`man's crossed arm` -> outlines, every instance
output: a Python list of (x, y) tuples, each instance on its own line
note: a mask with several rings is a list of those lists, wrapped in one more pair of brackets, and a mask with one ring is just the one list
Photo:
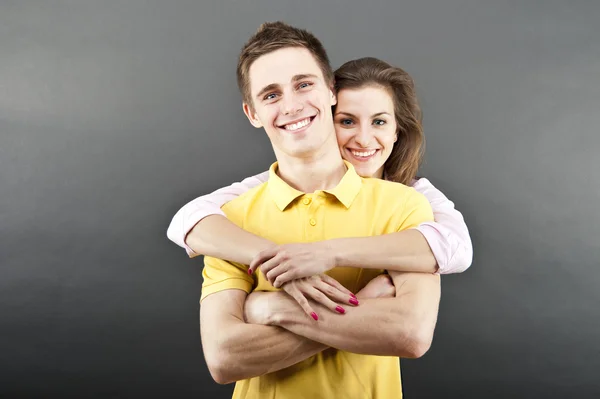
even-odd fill
[[(359, 291), (360, 306), (348, 308), (343, 316), (321, 309), (319, 321), (315, 321), (305, 314), (295, 300), (282, 292), (260, 294), (270, 301), (272, 312), (264, 322), (270, 325), (251, 324), (244, 322), (244, 306), (247, 295), (244, 291), (231, 289), (209, 295), (202, 302), (200, 312), (202, 343), (206, 361), (211, 374), (216, 382), (224, 384), (273, 372), (293, 365), (329, 347), (357, 353), (415, 358), (423, 355), (430, 347), (437, 318), (440, 295), (440, 279), (438, 275), (418, 273), (391, 272), (396, 292), (393, 298), (364, 299)], [(311, 304), (319, 310), (319, 304)]]

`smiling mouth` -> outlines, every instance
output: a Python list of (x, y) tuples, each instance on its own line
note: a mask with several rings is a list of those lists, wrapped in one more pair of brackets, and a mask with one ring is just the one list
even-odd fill
[(347, 148), (346, 147), (347, 152), (351, 154), (354, 159), (361, 161), (367, 161), (374, 157), (380, 150), (379, 149), (375, 149), (366, 151), (360, 151)]
[(301, 131), (311, 124), (312, 121), (314, 120), (315, 116), (311, 116), (295, 122), (283, 125), (279, 125), (278, 127), (285, 130), (289, 132), (296, 132)]

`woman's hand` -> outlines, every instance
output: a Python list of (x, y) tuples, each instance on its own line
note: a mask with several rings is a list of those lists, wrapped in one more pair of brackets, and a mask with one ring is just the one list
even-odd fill
[(259, 253), (252, 261), (249, 266), (248, 273), (251, 274), (259, 267), (267, 279), (274, 287), (279, 288), (291, 281), (325, 273), (336, 266), (335, 257), (326, 241), (321, 241), (312, 243), (297, 243), (274, 246)]
[(359, 303), (355, 295), (336, 280), (331, 277), (323, 274), (313, 276), (304, 278), (296, 279), (286, 283), (282, 286), (282, 290), (295, 299), (305, 312), (315, 320), (318, 320), (318, 315), (311, 306), (308, 300), (309, 298), (335, 312), (345, 314), (345, 309), (338, 304), (349, 304), (357, 307)]
[[(247, 323), (267, 325), (271, 324), (273, 315), (278, 307), (278, 301), (274, 298), (276, 294), (288, 295), (298, 302), (307, 302), (306, 297), (302, 293), (306, 288), (306, 282), (299, 281), (294, 285), (287, 283), (284, 287), (283, 292), (276, 293), (272, 292), (254, 292), (248, 295), (245, 302), (244, 313), (244, 318)], [(395, 287), (390, 276), (386, 274), (381, 274), (373, 279), (361, 290), (354, 296), (336, 281), (332, 277), (326, 276), (318, 280), (332, 287), (332, 285), (324, 281), (331, 279), (336, 288), (329, 292), (331, 296), (340, 295), (340, 303), (346, 303), (345, 298), (351, 297), (347, 302), (355, 306), (359, 305), (356, 296), (360, 299), (387, 298), (393, 298), (395, 295)], [(304, 311), (316, 320), (319, 318), (309, 305), (308, 307), (303, 306)], [(335, 305), (336, 307), (340, 305), (330, 303), (330, 309)], [(329, 290), (329, 286), (323, 289)], [(333, 311), (339, 312), (333, 307)]]

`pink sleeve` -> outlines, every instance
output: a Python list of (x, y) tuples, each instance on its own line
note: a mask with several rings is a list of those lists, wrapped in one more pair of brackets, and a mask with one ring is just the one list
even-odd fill
[(426, 196), (430, 203), (434, 214), (434, 222), (427, 222), (420, 224), (417, 228), (425, 237), (437, 261), (439, 269), (438, 273), (443, 274), (460, 273), (465, 271), (472, 264), (473, 251), (472, 244), (467, 226), (461, 213), (455, 209), (454, 204), (443, 193), (433, 186), (429, 180), (422, 178), (413, 183), (414, 188)]
[(212, 215), (224, 215), (220, 208), (226, 203), (241, 195), (252, 188), (257, 186), (267, 181), (270, 173), (266, 171), (263, 173), (247, 178), (240, 182), (233, 183), (232, 185), (219, 189), (209, 194), (196, 198), (182, 207), (174, 216), (168, 228), (167, 233), (168, 238), (176, 244), (185, 249), (188, 255), (192, 257), (197, 255), (185, 242), (186, 237), (190, 230), (200, 221), (207, 216)]

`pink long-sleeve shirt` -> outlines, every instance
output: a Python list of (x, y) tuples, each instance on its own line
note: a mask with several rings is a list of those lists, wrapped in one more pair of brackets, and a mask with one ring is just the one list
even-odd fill
[[(472, 263), (473, 249), (469, 233), (462, 214), (456, 209), (453, 203), (426, 178), (413, 181), (412, 187), (424, 195), (430, 202), (434, 216), (434, 222), (426, 222), (416, 227), (426, 239), (436, 259), (438, 266), (438, 273), (443, 274), (460, 273), (466, 270)], [(185, 239), (190, 230), (200, 221), (208, 215), (224, 215), (220, 208), (226, 203), (249, 190), (267, 181), (270, 173), (266, 171), (260, 174), (248, 178), (195, 199), (183, 206), (174, 216), (168, 228), (167, 233), (168, 238), (186, 250), (189, 257), (198, 255), (185, 243)]]

